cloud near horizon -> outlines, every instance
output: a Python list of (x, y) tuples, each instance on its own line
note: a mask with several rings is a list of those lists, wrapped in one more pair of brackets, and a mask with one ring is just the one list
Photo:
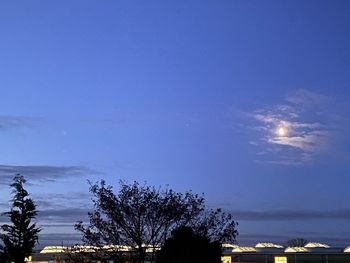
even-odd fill
[[(234, 210), (230, 212), (237, 221), (254, 221), (258, 222), (265, 221), (303, 221), (307, 220), (318, 221), (331, 219), (336, 220), (348, 220), (350, 217), (350, 209), (324, 210), (314, 210), (310, 209), (296, 210), (285, 210), (281, 209), (279, 210), (263, 210), (259, 211), (255, 210)], [(78, 207), (52, 208), (38, 208), (39, 211), (38, 216), (38, 221), (49, 225), (52, 224), (54, 225), (64, 223), (74, 223), (79, 220), (83, 220), (87, 218), (88, 212), (94, 210), (92, 206), (87, 205), (86, 207)], [(6, 216), (0, 216), (0, 221), (6, 221)]]
[[(81, 233), (74, 231), (73, 225), (79, 220), (87, 220), (88, 209), (65, 208), (67, 209), (51, 209), (39, 211), (38, 222), (40, 226), (45, 226), (46, 231), (40, 235), (40, 239), (41, 245), (54, 245), (61, 244), (64, 240), (66, 245), (81, 242)], [(350, 210), (331, 210), (325, 211), (301, 210), (278, 210), (256, 211), (250, 211), (235, 211), (233, 214), (238, 222), (247, 221), (258, 221), (262, 224), (262, 221), (272, 221), (311, 220), (325, 220), (329, 219), (344, 220), (348, 220), (350, 214)], [(349, 244), (350, 239), (342, 237), (342, 235), (336, 232), (326, 233), (303, 231), (297, 232), (284, 232), (280, 234), (269, 234), (257, 232), (243, 232), (238, 235), (238, 243), (242, 245), (254, 245), (259, 242), (276, 242), (284, 245), (287, 240), (298, 237), (303, 237), (311, 241), (320, 242), (337, 245), (344, 245)]]
[[(56, 245), (61, 244), (62, 240), (68, 245), (74, 243), (81, 242), (81, 234), (74, 230), (74, 224), (80, 220), (87, 222), (87, 215), (90, 210), (86, 208), (78, 208), (69, 207), (57, 209), (41, 209), (37, 217), (39, 226), (45, 227), (45, 231), (40, 236), (40, 246), (49, 245)], [(267, 210), (263, 211), (245, 210), (241, 210), (231, 211), (238, 222), (247, 221), (255, 221), (261, 223), (271, 221), (273, 222), (294, 221), (298, 220), (303, 221), (307, 220), (314, 221), (321, 221), (329, 219), (342, 220), (348, 220), (350, 213), (349, 209), (341, 210), (327, 210), (323, 211), (315, 210)], [(298, 237), (303, 237), (312, 241), (323, 242), (331, 244), (340, 245), (349, 244), (350, 238), (344, 238), (338, 233), (334, 232), (326, 233), (301, 231), (297, 232), (284, 232), (279, 235), (256, 232), (243, 232), (238, 235), (238, 244), (253, 245), (259, 242), (269, 241), (284, 244), (287, 240)], [(5, 223), (8, 219), (1, 215), (0, 221)]]
[(97, 174), (97, 172), (90, 169), (84, 166), (61, 166), (39, 165), (8, 165), (2, 164), (0, 167), (0, 185), (8, 184), (12, 181), (13, 177), (17, 174), (21, 174), (26, 178), (29, 183), (37, 182), (44, 183), (51, 182), (55, 182), (60, 179), (64, 179), (70, 176), (80, 176), (88, 174)]
[[(41, 210), (39, 207), (38, 210), (37, 220), (39, 224), (52, 225), (54, 226), (62, 224), (73, 224), (80, 220), (86, 220), (89, 212), (92, 210), (90, 209), (70, 207), (69, 208), (51, 209), (45, 209)], [(0, 218), (0, 223), (7, 222), (9, 222), (9, 218), (1, 213)]]
[(231, 213), (240, 221), (284, 221), (307, 220), (324, 220), (328, 219), (341, 220), (348, 220), (350, 217), (350, 209), (340, 209), (336, 210), (277, 210), (266, 210), (262, 211), (244, 210), (236, 210)]

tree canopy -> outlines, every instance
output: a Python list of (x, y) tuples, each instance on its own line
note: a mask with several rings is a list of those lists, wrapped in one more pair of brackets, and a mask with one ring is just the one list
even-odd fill
[(0, 243), (0, 262), (6, 262), (7, 261), (6, 256), (4, 252), (4, 248)]
[(13, 183), (10, 185), (13, 189), (12, 193), (13, 195), (11, 208), (9, 212), (4, 213), (4, 215), (8, 216), (12, 224), (4, 224), (1, 228), (3, 232), (1, 238), (4, 244), (4, 255), (11, 261), (18, 263), (23, 263), (25, 258), (31, 255), (33, 249), (38, 240), (38, 234), (40, 230), (33, 221), (37, 215), (36, 205), (29, 196), (28, 192), (23, 188), (26, 181), (23, 176), (17, 175), (13, 178)]
[(287, 241), (287, 245), (290, 247), (303, 247), (309, 242), (305, 239), (301, 238), (294, 238), (296, 239), (292, 239)]
[(168, 188), (157, 188), (135, 182), (130, 184), (120, 180), (118, 193), (114, 193), (113, 188), (105, 183), (105, 181), (101, 181), (94, 184), (90, 184), (90, 191), (93, 196), (94, 211), (88, 214), (90, 223), (86, 225), (81, 222), (76, 223), (76, 229), (83, 234), (83, 240), (85, 244), (93, 246), (113, 245), (125, 245), (134, 248), (137, 256), (138, 262), (143, 262), (146, 254), (146, 249), (158, 248), (162, 246), (173, 230), (183, 226), (187, 226), (192, 228), (195, 234), (207, 237), (209, 241), (224, 242), (234, 242), (237, 234), (237, 224), (234, 220), (231, 214), (224, 213), (219, 209), (212, 210), (207, 208), (205, 204), (205, 200), (203, 196), (190, 192), (180, 193)]

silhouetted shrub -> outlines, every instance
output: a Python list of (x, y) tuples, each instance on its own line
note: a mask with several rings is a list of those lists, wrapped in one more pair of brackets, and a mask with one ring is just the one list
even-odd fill
[(195, 262), (206, 263), (221, 263), (221, 247), (219, 242), (211, 242), (207, 237), (196, 235), (193, 230), (189, 227), (180, 227), (172, 232), (172, 238), (167, 239), (164, 245), (161, 250), (157, 254), (156, 263), (191, 263)]

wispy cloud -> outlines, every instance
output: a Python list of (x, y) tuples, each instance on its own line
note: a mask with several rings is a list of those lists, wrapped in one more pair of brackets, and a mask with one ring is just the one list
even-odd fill
[[(33, 198), (38, 206), (39, 210), (63, 209), (71, 207), (78, 208), (85, 208), (91, 206), (91, 194), (88, 192), (70, 192), (68, 193), (48, 193), (32, 194)], [(69, 196), (69, 199), (66, 198)]]
[(288, 94), (281, 103), (255, 110), (247, 115), (253, 119), (253, 128), (257, 133), (257, 138), (249, 143), (258, 148), (256, 161), (260, 163), (264, 163), (288, 165), (298, 165), (307, 163), (313, 161), (315, 156), (328, 150), (333, 131), (333, 127), (330, 119), (325, 112), (329, 100), (326, 96), (314, 93), (307, 90), (297, 90)]
[[(53, 224), (53, 225), (65, 223), (73, 224), (80, 220), (84, 220), (87, 219), (88, 213), (93, 209), (83, 208), (69, 207), (71, 208), (57, 209), (48, 209), (42, 210), (38, 207), (38, 214), (37, 218), (36, 218), (40, 225), (41, 224)], [(9, 218), (1, 213), (0, 218), (0, 222), (8, 222)]]
[(24, 116), (3, 115), (2, 115), (0, 115), (0, 130), (8, 130), (14, 128), (21, 128), (25, 127), (28, 128), (37, 126), (41, 121), (41, 118), (32, 117)]
[(327, 96), (317, 93), (304, 89), (298, 89), (292, 91), (288, 93), (285, 99), (289, 102), (293, 104), (310, 106), (319, 104), (322, 105), (329, 102), (330, 100)]
[(38, 220), (42, 222), (66, 223), (74, 223), (80, 220), (83, 220), (87, 218), (88, 212), (92, 210), (91, 209), (83, 208), (75, 208), (71, 207), (73, 208), (57, 209), (39, 210), (38, 216)]
[(58, 180), (73, 176), (80, 176), (90, 174), (96, 174), (97, 172), (83, 166), (60, 166), (38, 165), (0, 165), (0, 184), (8, 184), (16, 174), (20, 174), (24, 176), (30, 183), (37, 182), (45, 183), (46, 182), (54, 182)]
[(310, 220), (323, 220), (327, 219), (342, 220), (348, 220), (350, 217), (350, 209), (339, 209), (337, 210), (321, 210), (323, 211), (317, 210), (274, 210), (256, 211), (252, 211), (236, 210), (231, 213), (240, 221), (279, 221)]

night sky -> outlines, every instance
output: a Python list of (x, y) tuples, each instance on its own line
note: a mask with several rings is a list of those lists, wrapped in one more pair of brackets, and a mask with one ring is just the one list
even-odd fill
[(220, 207), (232, 213), (239, 223), (238, 243), (248, 245), (263, 241), (282, 243), (295, 237), (342, 246), (350, 245), (350, 137), (350, 1), (292, 1), (176, 0), (52, 1), (36, 0), (32, 1), (3, 1), (0, 5), (0, 211), (7, 211), (10, 194), (8, 185), (15, 174), (20, 172), (28, 181), (28, 189), (41, 211), (38, 220), (42, 228), (41, 245), (75, 242), (79, 238), (72, 226), (77, 220), (84, 219), (91, 206), (87, 180), (96, 181), (102, 179), (117, 187), (119, 179), (143, 182), (157, 186), (167, 185), (178, 191), (190, 190), (205, 194), (209, 207)]

